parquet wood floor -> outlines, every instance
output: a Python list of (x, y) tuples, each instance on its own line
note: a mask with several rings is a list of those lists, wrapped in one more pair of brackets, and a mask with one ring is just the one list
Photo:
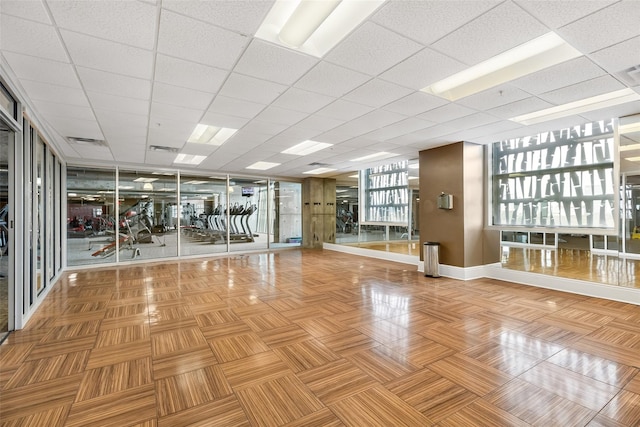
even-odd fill
[(322, 250), (290, 250), (279, 252), (117, 267), (66, 273), (24, 330), (12, 334), (0, 348), (0, 426), (72, 426), (367, 426), (640, 426), (640, 306), (485, 279), (464, 282), (442, 278), (427, 278), (406, 265)]

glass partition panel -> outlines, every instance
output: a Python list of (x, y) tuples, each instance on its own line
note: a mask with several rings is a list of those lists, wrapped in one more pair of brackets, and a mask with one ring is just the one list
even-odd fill
[(9, 213), (9, 191), (13, 192), (9, 185), (10, 169), (13, 173), (13, 166), (9, 159), (10, 148), (15, 142), (15, 133), (12, 131), (0, 121), (0, 341), (3, 335), (9, 331), (9, 317), (10, 301), (9, 297), (10, 289), (14, 288), (13, 277), (13, 272), (9, 270), (12, 264), (13, 251), (8, 250), (12, 245), (13, 233), (9, 232), (9, 222), (10, 218)]
[(181, 234), (180, 243), (180, 256), (210, 254), (228, 251), (227, 240), (227, 181), (226, 176), (205, 177), (181, 174), (180, 179), (180, 205), (171, 221), (175, 226), (179, 216)]
[(231, 178), (229, 184), (228, 223), (230, 251), (238, 251), (267, 249), (269, 240), (273, 240), (269, 224), (269, 205), (267, 181), (263, 179), (241, 178)]
[(336, 243), (340, 244), (345, 243), (358, 243), (358, 215), (359, 211), (358, 198), (358, 185), (336, 185)]
[(67, 215), (66, 223), (67, 245), (67, 262), (69, 266), (106, 263), (115, 262), (116, 241), (115, 182), (115, 170), (67, 166)]
[(35, 251), (35, 258), (34, 262), (35, 272), (34, 276), (35, 280), (36, 293), (38, 294), (43, 291), (46, 285), (46, 275), (43, 270), (46, 266), (46, 260), (47, 254), (45, 248), (44, 241), (46, 233), (45, 226), (45, 179), (45, 161), (46, 147), (39, 135), (36, 139), (35, 152), (35, 175), (33, 184), (34, 204), (35, 209), (34, 214), (35, 221), (33, 226), (35, 241), (34, 245)]
[(173, 219), (174, 210), (177, 209), (177, 176), (173, 173), (156, 173), (121, 170), (118, 177), (119, 189), (119, 242), (120, 260), (133, 259), (149, 259), (173, 257), (177, 256), (177, 229)]
[(298, 183), (279, 181), (272, 181), (270, 184), (271, 204), (272, 232), (270, 236), (270, 242), (269, 246), (272, 248), (296, 246), (300, 246), (302, 242), (302, 185)]

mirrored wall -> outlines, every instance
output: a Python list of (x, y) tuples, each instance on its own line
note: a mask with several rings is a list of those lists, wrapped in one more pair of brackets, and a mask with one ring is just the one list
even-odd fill
[(230, 177), (223, 175), (206, 176), (190, 173), (181, 174), (177, 171), (153, 172), (123, 169), (103, 169), (69, 166), (67, 170), (67, 208), (68, 265), (73, 266), (142, 260), (166, 259), (181, 256), (199, 256), (231, 252), (249, 251), (301, 246), (301, 183), (271, 181), (262, 178)]

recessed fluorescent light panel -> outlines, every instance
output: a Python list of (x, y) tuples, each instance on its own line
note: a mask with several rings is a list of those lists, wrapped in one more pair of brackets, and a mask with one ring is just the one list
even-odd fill
[(200, 155), (182, 154), (178, 154), (174, 161), (174, 163), (186, 164), (193, 165), (198, 165), (207, 157), (205, 156)]
[(277, 0), (260, 27), (256, 33), (256, 37), (318, 57), (323, 56), (385, 2), (383, 0), (354, 1), (350, 0), (302, 0), (298, 1), (286, 0)]
[(583, 54), (568, 44), (553, 31), (542, 36), (525, 43), (431, 85), (421, 90), (424, 92), (454, 101), (527, 75), (580, 56)]
[(377, 153), (361, 157), (354, 159), (350, 160), (353, 162), (358, 162), (370, 160), (375, 160), (387, 158), (396, 156), (396, 154), (385, 152), (380, 152), (378, 153)]
[[(134, 179), (133, 182), (139, 182), (150, 183), (158, 180), (160, 178), (152, 178), (141, 177)], [(122, 188), (121, 186), (120, 188)]]
[(640, 156), (638, 157), (632, 157), (626, 158), (626, 160), (636, 162), (640, 162)]
[(552, 120), (572, 115), (580, 114), (586, 112), (640, 100), (640, 94), (629, 88), (620, 90), (600, 95), (557, 106), (526, 114), (511, 118), (509, 120), (525, 125), (530, 125)]
[(221, 145), (238, 131), (235, 129), (218, 127), (202, 124), (198, 124), (187, 141), (187, 142), (205, 144), (217, 146)]
[(303, 172), (303, 174), (307, 174), (316, 175), (334, 171), (337, 169), (329, 168), (318, 168), (305, 172)]
[(623, 145), (619, 147), (619, 151), (621, 152), (628, 151), (640, 150), (640, 144), (632, 144), (628, 145)]
[(329, 147), (333, 145), (333, 144), (308, 140), (306, 140), (286, 150), (282, 151), (283, 154), (290, 154), (304, 156)]
[(280, 163), (275, 163), (269, 162), (259, 161), (245, 168), (247, 169), (262, 170), (267, 170), (280, 165)]

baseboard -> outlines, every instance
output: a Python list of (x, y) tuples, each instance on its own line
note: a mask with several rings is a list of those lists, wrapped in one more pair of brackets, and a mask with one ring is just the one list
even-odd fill
[(361, 248), (353, 246), (341, 245), (329, 243), (323, 243), (323, 249), (356, 255), (402, 263), (413, 265), (420, 271), (423, 267), (422, 263), (418, 256), (407, 255), (403, 254), (389, 252), (376, 250)]

